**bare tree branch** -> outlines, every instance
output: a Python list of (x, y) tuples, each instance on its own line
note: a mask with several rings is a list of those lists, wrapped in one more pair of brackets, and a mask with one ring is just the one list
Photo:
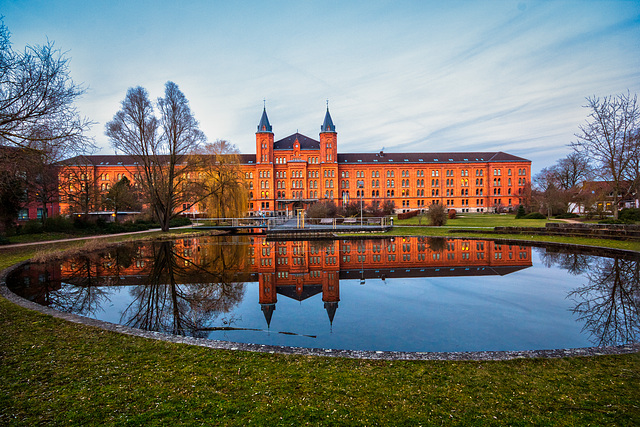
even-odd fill
[(0, 142), (4, 145), (42, 150), (48, 156), (55, 157), (51, 160), (58, 160), (73, 153), (85, 152), (93, 147), (93, 142), (83, 134), (93, 123), (87, 118), (81, 117), (73, 103), (85, 92), (85, 88), (75, 84), (69, 75), (68, 59), (50, 41), (41, 46), (26, 46), (23, 52), (13, 51), (9, 39), (9, 32), (0, 20)]

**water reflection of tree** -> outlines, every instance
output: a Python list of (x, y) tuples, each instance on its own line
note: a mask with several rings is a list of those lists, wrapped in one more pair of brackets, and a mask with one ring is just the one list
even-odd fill
[(615, 258), (597, 258), (592, 260), (588, 268), (588, 284), (571, 292), (568, 296), (577, 303), (573, 311), (584, 324), (583, 330), (589, 331), (594, 339), (594, 344), (599, 346), (620, 344), (636, 341), (640, 336), (640, 265), (638, 260), (628, 260), (617, 257)]
[[(134, 299), (122, 314), (122, 319), (127, 319), (125, 323), (138, 328), (184, 335), (203, 336), (202, 329), (212, 322), (219, 314), (230, 311), (244, 296), (244, 284), (235, 281), (238, 271), (243, 264), (246, 254), (246, 245), (233, 244), (229, 245), (219, 244), (206, 246), (206, 255), (192, 257), (179, 254), (173, 242), (155, 242), (150, 245), (153, 256), (153, 261), (145, 283), (134, 288), (131, 293)], [(194, 249), (199, 252), (201, 248), (196, 242)], [(199, 258), (199, 262), (193, 261)]]
[(100, 254), (89, 254), (68, 261), (64, 264), (65, 268), (65, 280), (61, 284), (60, 289), (48, 293), (49, 302), (51, 307), (59, 311), (67, 312), (87, 316), (95, 316), (109, 300), (107, 291), (104, 286), (108, 284), (99, 272), (102, 264), (102, 258)]
[(429, 247), (429, 250), (433, 252), (443, 252), (446, 246), (446, 239), (441, 237), (428, 237), (427, 239), (427, 243)]
[(590, 264), (598, 257), (582, 254), (558, 252), (550, 252), (544, 249), (542, 249), (539, 253), (543, 265), (547, 267), (551, 267), (555, 265), (566, 270), (573, 275), (580, 275), (589, 269)]

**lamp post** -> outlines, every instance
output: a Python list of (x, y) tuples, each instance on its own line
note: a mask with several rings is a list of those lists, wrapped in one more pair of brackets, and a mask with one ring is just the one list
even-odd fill
[(360, 189), (361, 209), (361, 228), (363, 225), (363, 202), (364, 182), (365, 181), (362, 180), (358, 181), (358, 188)]

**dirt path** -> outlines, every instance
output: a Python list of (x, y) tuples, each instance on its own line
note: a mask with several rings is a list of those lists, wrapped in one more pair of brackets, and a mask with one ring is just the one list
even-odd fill
[(560, 221), (573, 224), (579, 224), (583, 222), (572, 219), (558, 219), (556, 220)]

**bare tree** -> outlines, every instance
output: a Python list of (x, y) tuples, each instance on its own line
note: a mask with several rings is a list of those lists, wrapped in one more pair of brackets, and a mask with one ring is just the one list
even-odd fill
[(637, 103), (637, 96), (628, 93), (615, 96), (610, 96), (602, 98), (594, 97), (587, 98), (587, 106), (591, 112), (585, 124), (580, 127), (581, 134), (576, 134), (578, 140), (571, 145), (577, 151), (585, 154), (593, 160), (596, 166), (595, 171), (602, 179), (611, 181), (613, 188), (613, 209), (614, 217), (618, 218), (618, 198), (625, 193), (629, 177), (633, 169), (634, 159), (638, 158), (638, 145), (635, 137), (637, 133), (640, 120), (640, 109)]
[(539, 205), (539, 210), (546, 211), (547, 217), (550, 218), (556, 211), (566, 210), (566, 193), (562, 189), (558, 178), (557, 169), (552, 167), (542, 169), (533, 179), (535, 187), (535, 198)]
[(78, 156), (59, 163), (59, 174), (58, 172), (60, 201), (68, 205), (68, 210), (65, 214), (78, 214), (83, 216), (86, 221), (90, 212), (98, 208), (100, 201), (100, 195), (96, 183), (94, 172), (94, 167), (87, 157), (83, 156)]
[(593, 175), (592, 167), (588, 157), (581, 152), (572, 152), (565, 157), (557, 161), (556, 164), (552, 168), (559, 186), (562, 190), (570, 190), (580, 185), (583, 181), (591, 179)]
[(0, 143), (11, 146), (43, 150), (44, 154), (49, 155), (53, 153), (61, 155), (85, 150), (92, 142), (83, 135), (93, 123), (86, 118), (80, 117), (74, 105), (75, 100), (85, 93), (85, 89), (75, 84), (69, 75), (68, 59), (50, 42), (42, 46), (27, 46), (23, 52), (14, 51), (11, 46), (9, 31), (0, 19)]
[(195, 151), (205, 138), (191, 112), (186, 98), (175, 83), (168, 81), (165, 85), (165, 96), (157, 101), (160, 118), (155, 117), (153, 105), (149, 99), (147, 91), (143, 87), (130, 88), (122, 104), (122, 108), (106, 126), (106, 134), (116, 150), (132, 156), (138, 162), (142, 185), (153, 213), (164, 232), (169, 229), (170, 220), (185, 210), (181, 205), (194, 203), (194, 190), (197, 184), (190, 175), (195, 171), (195, 163), (190, 155)]
[(445, 226), (448, 218), (448, 213), (445, 207), (441, 204), (431, 204), (427, 210), (427, 215), (429, 218), (430, 225), (435, 226)]

